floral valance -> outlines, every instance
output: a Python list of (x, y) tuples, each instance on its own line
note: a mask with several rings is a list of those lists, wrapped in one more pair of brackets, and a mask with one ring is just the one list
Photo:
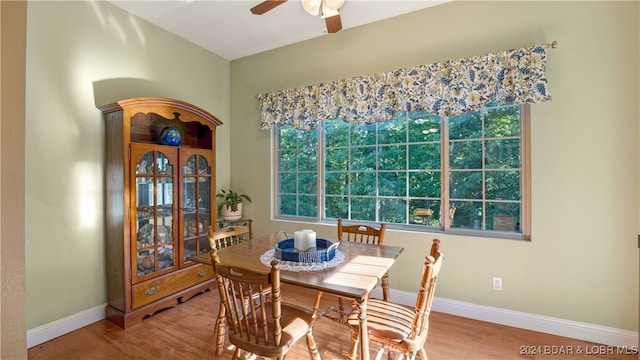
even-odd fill
[(257, 95), (260, 108), (260, 129), (268, 129), (278, 125), (290, 125), (298, 129), (314, 129), (319, 121), (340, 118), (347, 122), (359, 124), (381, 122), (391, 119), (399, 112), (426, 111), (434, 115), (451, 116), (473, 111), (492, 101), (503, 103), (537, 103), (551, 100), (545, 75), (547, 51), (551, 44), (543, 44), (524, 48), (502, 51), (488, 54), (362, 76)]

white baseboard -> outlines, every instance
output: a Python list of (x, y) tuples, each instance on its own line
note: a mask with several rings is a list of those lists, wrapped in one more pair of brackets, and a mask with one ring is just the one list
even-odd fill
[(88, 325), (106, 318), (106, 308), (107, 304), (103, 304), (57, 320), (47, 324), (31, 329), (27, 330), (27, 348), (33, 347)]
[[(489, 322), (509, 326), (592, 342), (603, 345), (636, 347), (639, 345), (637, 332), (563, 319), (511, 310), (436, 297), (433, 302), (432, 307), (433, 311)], [(390, 296), (392, 301), (414, 307), (416, 299), (416, 293), (390, 289)], [(381, 292), (377, 289), (373, 291), (375, 296), (381, 297)]]
[[(607, 345), (618, 346), (638, 346), (638, 332), (625, 330), (539, 315), (448, 299), (435, 297), (432, 309), (439, 312), (514, 327)], [(27, 331), (27, 347), (30, 348), (103, 319), (106, 317), (106, 304), (103, 304)], [(415, 305), (416, 295), (415, 293), (400, 290), (390, 289), (391, 299), (395, 302), (409, 306)], [(381, 292), (377, 287), (372, 294), (376, 297), (381, 297)]]

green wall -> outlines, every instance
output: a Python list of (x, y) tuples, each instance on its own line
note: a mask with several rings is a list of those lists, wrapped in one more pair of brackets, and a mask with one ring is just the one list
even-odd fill
[[(226, 123), (230, 117), (230, 65), (228, 61), (145, 22), (104, 1), (77, 1), (61, 2), (29, 1), (27, 12), (26, 131), (26, 261), (27, 330), (106, 303), (106, 268), (104, 232), (104, 121), (102, 113), (95, 107), (122, 99), (140, 96), (163, 96), (190, 102), (212, 113)], [(229, 127), (223, 124), (218, 131), (218, 182), (224, 184), (229, 182)]]
[[(639, 167), (639, 4), (635, 2), (477, 2), (461, 1), (447, 4), (236, 60), (231, 62), (231, 179), (235, 189), (250, 194), (254, 201), (244, 210), (253, 218), (257, 234), (280, 230), (290, 231), (312, 227), (325, 237), (335, 236), (335, 225), (271, 221), (270, 132), (258, 130), (258, 109), (255, 95), (259, 93), (475, 55), (556, 40), (559, 46), (549, 51), (547, 72), (553, 101), (532, 106), (532, 242), (395, 231), (387, 231), (385, 243), (406, 248), (390, 274), (391, 288), (415, 292), (423, 259), (433, 238), (440, 238), (446, 259), (436, 295), (445, 298), (628, 330), (638, 330), (638, 299)], [(491, 288), (491, 276), (502, 276), (504, 290), (498, 293)]]

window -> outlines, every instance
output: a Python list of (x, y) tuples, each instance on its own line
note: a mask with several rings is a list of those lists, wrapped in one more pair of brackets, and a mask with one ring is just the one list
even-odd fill
[(401, 113), (391, 120), (374, 124), (348, 124), (339, 119), (321, 122), (319, 127), (308, 132), (287, 127), (276, 127), (275, 155), (276, 192), (275, 213), (277, 218), (313, 221), (333, 220), (340, 218), (361, 221), (384, 222), (393, 227), (410, 230), (435, 231), (527, 239), (529, 231), (528, 130), (528, 105), (500, 105), (493, 103), (478, 111), (451, 117), (436, 116), (423, 112)]

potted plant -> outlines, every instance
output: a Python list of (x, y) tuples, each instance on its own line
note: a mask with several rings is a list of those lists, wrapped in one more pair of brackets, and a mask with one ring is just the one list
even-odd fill
[(239, 220), (242, 216), (242, 205), (243, 201), (252, 202), (251, 198), (247, 195), (238, 193), (232, 190), (219, 190), (221, 191), (215, 196), (223, 200), (219, 206), (221, 217), (225, 220)]

